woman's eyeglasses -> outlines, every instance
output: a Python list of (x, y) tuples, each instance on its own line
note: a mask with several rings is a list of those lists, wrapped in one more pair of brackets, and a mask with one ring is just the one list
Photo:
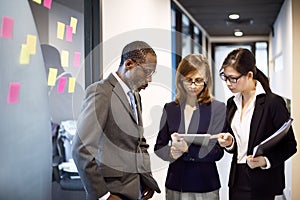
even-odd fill
[(186, 85), (190, 85), (194, 84), (196, 86), (201, 86), (205, 84), (205, 81), (201, 78), (197, 78), (193, 80), (194, 79), (189, 78), (185, 78), (184, 80), (183, 78), (183, 83)]
[(240, 79), (243, 75), (242, 73), (241, 75), (237, 77), (227, 76), (223, 73), (225, 72), (223, 72), (219, 74), (221, 79), (225, 81), (226, 83), (227, 81), (227, 80), (231, 83), (237, 83), (238, 79)]

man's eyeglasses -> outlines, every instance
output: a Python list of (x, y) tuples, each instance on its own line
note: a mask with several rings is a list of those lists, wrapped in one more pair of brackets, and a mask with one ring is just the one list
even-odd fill
[(194, 84), (196, 86), (201, 86), (205, 84), (205, 81), (201, 78), (197, 78), (193, 80), (194, 79), (189, 78), (185, 78), (184, 80), (183, 78), (183, 83), (186, 85), (190, 85)]
[(155, 71), (154, 71), (151, 69), (147, 69), (143, 67), (142, 67), (140, 63), (137, 63), (138, 67), (139, 65), (140, 67), (143, 71), (147, 78), (151, 77), (152, 76), (157, 72)]
[(226, 83), (227, 81), (227, 80), (231, 83), (237, 83), (238, 79), (240, 79), (243, 75), (242, 73), (241, 75), (237, 77), (227, 76), (223, 73), (225, 72), (223, 72), (219, 74), (221, 79), (225, 81)]

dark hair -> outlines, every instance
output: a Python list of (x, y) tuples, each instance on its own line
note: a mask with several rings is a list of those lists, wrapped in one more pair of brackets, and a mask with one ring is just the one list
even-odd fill
[(249, 71), (253, 72), (254, 76), (254, 79), (258, 80), (262, 85), (266, 93), (272, 92), (271, 91), (268, 77), (260, 70), (256, 67), (256, 62), (254, 54), (249, 50), (247, 49), (242, 48), (238, 48), (230, 52), (225, 59), (220, 70), (221, 73), (225, 68), (229, 66), (233, 68), (238, 72), (243, 75), (246, 75)]
[(126, 45), (123, 49), (121, 59), (120, 66), (122, 66), (127, 59), (131, 59), (136, 62), (143, 63), (145, 62), (145, 58), (148, 53), (152, 54), (152, 55), (156, 56), (156, 54), (154, 50), (152, 49), (150, 45), (143, 41), (135, 41)]
[(207, 59), (206, 58), (206, 57), (201, 54), (190, 54), (183, 58), (179, 64), (176, 73), (176, 92), (175, 103), (181, 103), (185, 101), (186, 96), (186, 92), (184, 88), (182, 78), (186, 77), (189, 73), (195, 72), (199, 70), (204, 69), (205, 74), (204, 81), (205, 79), (205, 84), (202, 92), (199, 94), (197, 99), (199, 103), (210, 103), (212, 100), (212, 95), (211, 93), (213, 84), (212, 77), (209, 64)]

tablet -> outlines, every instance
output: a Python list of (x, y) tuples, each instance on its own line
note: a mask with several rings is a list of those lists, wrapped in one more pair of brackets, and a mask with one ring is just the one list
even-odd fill
[(211, 135), (209, 134), (178, 134), (178, 136), (184, 138), (184, 139), (186, 142), (191, 144), (192, 143), (198, 145), (206, 145), (204, 146), (208, 145)]

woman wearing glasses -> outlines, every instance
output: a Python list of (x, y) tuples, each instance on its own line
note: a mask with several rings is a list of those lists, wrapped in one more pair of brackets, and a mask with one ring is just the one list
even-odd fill
[(275, 196), (282, 194), (285, 187), (284, 166), (284, 162), (296, 152), (296, 143), (292, 127), (291, 126), (286, 136), (273, 147), (266, 150), (262, 156), (252, 157), (254, 147), (270, 136), (286, 122), (290, 117), (283, 98), (271, 92), (268, 79), (256, 66), (255, 57), (249, 50), (240, 48), (234, 50), (227, 55), (220, 70), (220, 76), (226, 83), (228, 87), (235, 95), (227, 101), (227, 108), (226, 125), (228, 133), (221, 133), (218, 140), (220, 145), (233, 155), (229, 180), (229, 199), (232, 200), (274, 200)]
[(210, 140), (208, 144), (198, 144), (188, 143), (177, 134), (206, 134), (204, 133), (216, 134), (222, 132), (225, 121), (225, 104), (213, 99), (211, 92), (212, 86), (212, 79), (209, 65), (207, 60), (202, 54), (192, 54), (185, 57), (179, 64), (176, 74), (176, 96), (174, 101), (165, 104), (161, 120), (160, 128), (154, 149), (156, 154), (164, 160), (170, 162), (165, 185), (166, 187), (166, 200), (194, 200), (198, 199), (219, 200), (219, 193), (220, 183), (219, 176), (215, 162), (221, 159), (224, 153), (223, 149), (221, 148), (216, 140)]

